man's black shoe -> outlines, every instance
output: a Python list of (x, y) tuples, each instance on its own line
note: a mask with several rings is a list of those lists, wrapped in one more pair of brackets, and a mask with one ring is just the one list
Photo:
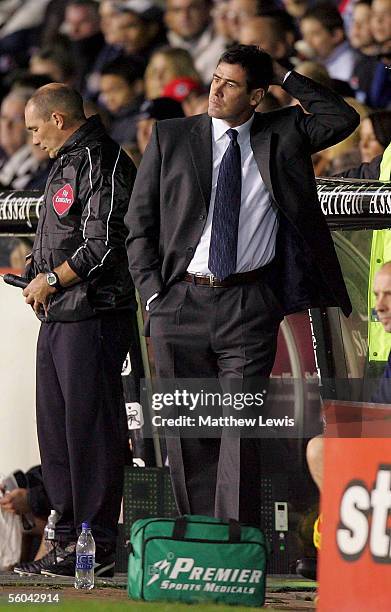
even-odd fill
[[(64, 558), (51, 565), (41, 572), (44, 576), (58, 577), (75, 576), (76, 554), (75, 549), (75, 545), (73, 545), (73, 551), (68, 553)], [(114, 577), (115, 556), (115, 552), (101, 548), (97, 545), (94, 569), (94, 577)]]
[(65, 550), (59, 546), (58, 545), (40, 559), (35, 561), (17, 564), (14, 568), (14, 572), (20, 575), (25, 576), (41, 574), (43, 569), (44, 570), (50, 567), (60, 558), (66, 554)]
[(306, 578), (313, 580), (317, 580), (317, 558), (315, 557), (313, 558), (304, 558), (297, 560), (296, 565), (296, 573)]

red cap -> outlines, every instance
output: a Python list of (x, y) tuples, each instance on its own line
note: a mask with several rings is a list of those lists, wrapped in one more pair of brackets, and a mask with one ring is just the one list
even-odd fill
[(192, 91), (202, 92), (202, 85), (196, 80), (190, 77), (179, 77), (169, 82), (164, 88), (162, 95), (164, 97), (169, 97), (174, 99), (179, 102), (181, 102), (187, 98)]

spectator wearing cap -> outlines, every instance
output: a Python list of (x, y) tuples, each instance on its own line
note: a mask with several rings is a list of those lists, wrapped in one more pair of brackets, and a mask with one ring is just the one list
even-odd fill
[(206, 86), (210, 83), (219, 58), (226, 46), (226, 40), (214, 32), (211, 16), (212, 0), (166, 0), (165, 22), (168, 29), (167, 37), (171, 46), (188, 50), (194, 60), (195, 66)]
[(163, 95), (162, 92), (164, 88), (168, 83), (176, 78), (188, 77), (201, 83), (201, 78), (196, 69), (192, 58), (189, 52), (184, 49), (165, 46), (157, 50), (151, 57), (146, 69), (144, 78), (145, 84), (145, 94), (147, 99), (154, 99)]
[(349, 43), (346, 39), (343, 20), (337, 8), (334, 4), (326, 2), (315, 6), (307, 10), (301, 20), (300, 25), (301, 30), (304, 40), (315, 55), (317, 60), (325, 66), (332, 78), (350, 82), (358, 57), (357, 53), (352, 49)]
[(117, 13), (112, 19), (111, 38), (122, 50), (123, 54), (128, 57), (131, 57), (143, 62), (145, 67), (151, 55), (156, 48), (166, 43), (166, 38), (163, 20), (163, 13), (160, 7), (149, 0), (126, 0), (116, 5)]
[(143, 154), (149, 141), (154, 124), (160, 120), (184, 117), (184, 113), (181, 104), (177, 101), (171, 98), (165, 97), (161, 97), (153, 100), (146, 100), (141, 107), (137, 125), (137, 142), (140, 153)]
[(89, 74), (92, 70), (96, 57), (104, 46), (104, 40), (100, 28), (100, 23), (98, 9), (98, 4), (93, 0), (70, 0), (65, 9), (65, 16), (62, 29), (69, 39), (70, 49), (73, 56), (75, 67), (74, 85), (79, 91), (84, 92)]
[(143, 82), (142, 81), (142, 68), (138, 62), (125, 58), (119, 58), (103, 67), (100, 76), (100, 101), (110, 114), (111, 118), (109, 133), (112, 138), (120, 145), (130, 145), (136, 143), (137, 125), (137, 119), (142, 99)]
[(195, 114), (194, 110), (198, 102), (199, 98), (205, 94), (205, 91), (201, 85), (200, 82), (188, 77), (181, 77), (168, 83), (163, 90), (162, 96), (172, 98), (181, 104), (184, 112), (185, 116), (192, 116)]
[(164, 88), (162, 94), (163, 97), (168, 97), (174, 99), (182, 104), (192, 93), (202, 93), (203, 90), (199, 82), (194, 79), (187, 77), (181, 77), (169, 82)]

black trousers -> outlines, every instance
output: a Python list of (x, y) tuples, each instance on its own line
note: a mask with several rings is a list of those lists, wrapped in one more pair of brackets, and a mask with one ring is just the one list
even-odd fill
[(37, 348), (37, 425), (44, 483), (52, 507), (62, 515), (57, 527), (58, 538), (65, 542), (74, 541), (83, 521), (89, 521), (97, 544), (114, 548), (123, 487), (123, 472), (125, 444), (126, 418), (122, 392), (121, 373), (122, 365), (131, 342), (131, 313), (117, 313), (77, 322), (65, 322), (43, 323), (40, 329)]
[[(242, 381), (242, 390), (246, 391), (247, 382), (257, 377), (269, 377), (275, 358), (279, 325), (283, 317), (282, 309), (266, 281), (260, 280), (255, 283), (227, 288), (215, 288), (197, 285), (181, 281), (172, 286), (168, 292), (158, 299), (150, 315), (150, 329), (155, 355), (157, 376), (163, 378), (219, 378), (222, 389), (229, 388), (231, 381)], [(194, 439), (167, 436), (166, 442), (172, 482), (179, 513), (202, 514), (224, 518), (234, 518), (244, 522), (259, 523), (260, 511), (261, 441), (254, 438), (226, 437), (223, 432), (221, 439), (212, 438)]]

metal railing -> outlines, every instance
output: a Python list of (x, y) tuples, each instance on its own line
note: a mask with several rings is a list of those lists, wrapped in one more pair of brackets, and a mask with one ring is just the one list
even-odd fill
[[(379, 229), (391, 227), (391, 183), (378, 181), (326, 178), (317, 178), (317, 185), (318, 193), (321, 209), (331, 230), (366, 229)], [(34, 234), (43, 200), (43, 192), (31, 191), (0, 191), (0, 235), (7, 235), (18, 236)]]

